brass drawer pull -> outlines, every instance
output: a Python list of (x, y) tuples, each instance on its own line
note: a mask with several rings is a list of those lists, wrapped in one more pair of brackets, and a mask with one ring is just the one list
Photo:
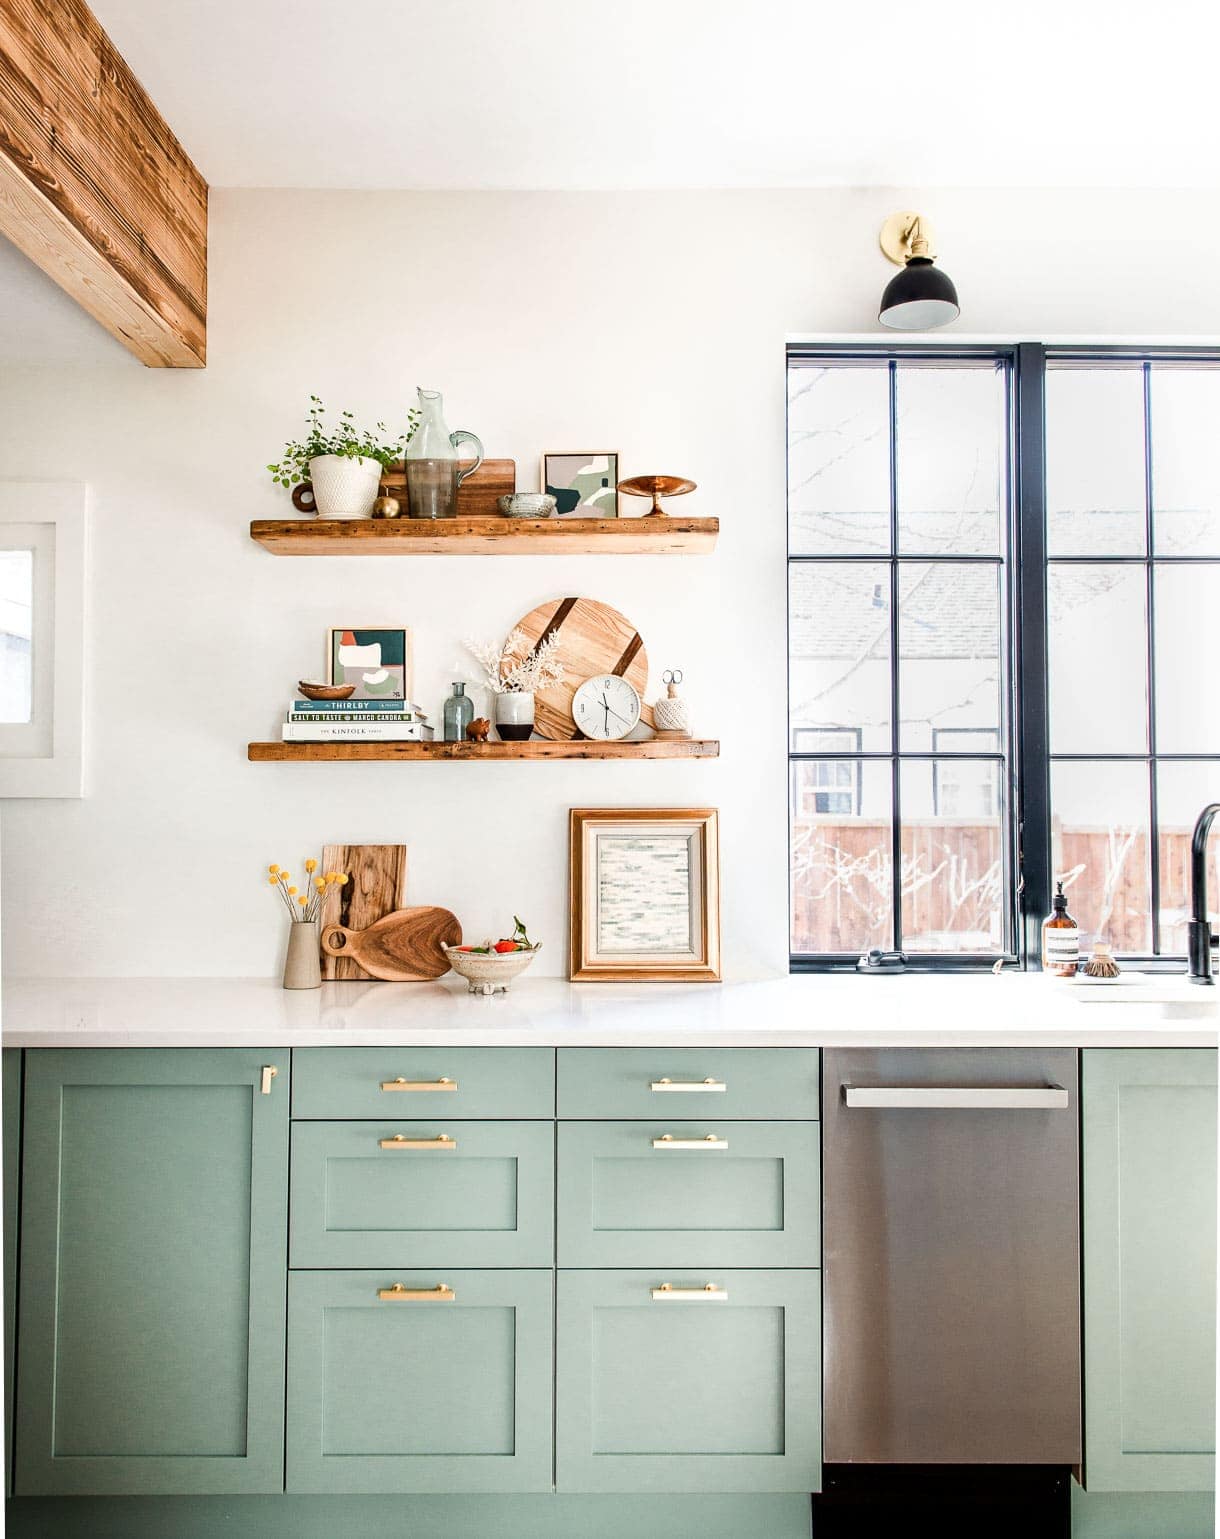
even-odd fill
[(655, 1301), (675, 1301), (728, 1302), (728, 1291), (709, 1281), (702, 1288), (694, 1287), (675, 1287), (669, 1283), (664, 1283), (651, 1289), (651, 1298)]
[(384, 1301), (453, 1302), (456, 1298), (456, 1292), (441, 1282), (431, 1289), (410, 1289), (400, 1283), (395, 1283), (391, 1287), (378, 1290), (378, 1299)]
[(435, 1081), (411, 1081), (401, 1077), (392, 1080), (380, 1082), (380, 1089), (384, 1092), (456, 1092), (459, 1083), (444, 1076)]
[(726, 1093), (727, 1083), (710, 1078), (699, 1081), (673, 1081), (667, 1077), (651, 1082), (651, 1091), (659, 1093), (663, 1092)]
[(668, 1133), (652, 1140), (652, 1148), (657, 1149), (698, 1150), (720, 1149), (727, 1150), (729, 1146), (727, 1139), (720, 1138), (713, 1132), (700, 1139), (692, 1138), (677, 1138)]
[(456, 1140), (442, 1133), (431, 1139), (408, 1138), (402, 1134), (396, 1134), (391, 1137), (379, 1140), (379, 1147), (384, 1150), (424, 1150), (439, 1151), (456, 1150)]
[(271, 1095), (272, 1081), (278, 1074), (278, 1068), (273, 1065), (262, 1066), (261, 1074), (260, 1091), (261, 1095)]

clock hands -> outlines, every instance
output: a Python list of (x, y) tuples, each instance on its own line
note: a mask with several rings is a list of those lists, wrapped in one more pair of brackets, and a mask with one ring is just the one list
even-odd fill
[(630, 725), (627, 718), (625, 718), (610, 706), (604, 694), (603, 694), (601, 702), (607, 713), (607, 728), (609, 715), (613, 715), (620, 721)]

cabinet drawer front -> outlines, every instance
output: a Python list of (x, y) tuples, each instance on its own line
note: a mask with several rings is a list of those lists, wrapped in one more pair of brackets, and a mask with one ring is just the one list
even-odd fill
[(554, 1052), (546, 1048), (417, 1048), (299, 1049), (294, 1052), (293, 1117), (306, 1119), (423, 1118), (441, 1121), (474, 1118), (552, 1118), (554, 1114)]
[(557, 1484), (560, 1491), (817, 1491), (820, 1484), (820, 1274), (816, 1271), (701, 1270), (691, 1273), (665, 1271), (563, 1271), (557, 1278)]
[(558, 1053), (558, 1115), (562, 1118), (655, 1119), (669, 1116), (767, 1120), (816, 1119), (819, 1115), (819, 1052), (815, 1049), (646, 1049), (560, 1049)]
[[(552, 1273), (540, 1270), (453, 1272), (293, 1272), (290, 1277), (287, 1449), (287, 1488), (290, 1492), (379, 1493), (549, 1490), (552, 1470)], [(405, 1297), (381, 1297), (398, 1289)]]
[(404, 1122), (298, 1122), (292, 1130), (291, 1266), (298, 1268), (412, 1266), (549, 1266), (553, 1255), (554, 1125), (548, 1122), (417, 1123)]
[(818, 1266), (820, 1262), (820, 1131), (817, 1123), (715, 1123), (710, 1119), (696, 1123), (566, 1123), (559, 1126), (558, 1265), (581, 1267), (692, 1265)]

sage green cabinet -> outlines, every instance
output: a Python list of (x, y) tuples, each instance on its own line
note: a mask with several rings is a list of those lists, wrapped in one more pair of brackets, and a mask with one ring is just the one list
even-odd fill
[(1215, 1433), (1217, 1057), (1215, 1051), (1177, 1049), (1084, 1051), (1082, 1063), (1085, 1400), (1085, 1478), (1089, 1491), (1204, 1491), (1213, 1485)]
[(14, 1370), (18, 1237), (18, 1196), (20, 1180), (20, 1127), (22, 1072), (22, 1052), (15, 1049), (5, 1049), (2, 1054), (3, 1182), (3, 1270), (4, 1310), (3, 1315), (5, 1467), (5, 1488), (7, 1496), (12, 1494), (12, 1448), (14, 1421)]
[(816, 1491), (820, 1484), (820, 1273), (813, 1270), (722, 1270), (692, 1273), (665, 1271), (560, 1271), (557, 1300), (556, 1461), (558, 1490), (574, 1492)]
[[(237, 1049), (97, 1050), (29, 1050), (25, 1056), (16, 1473), (18, 1495), (241, 1493), (282, 1491), (289, 1082), (288, 1054)], [(280, 1069), (262, 1094), (265, 1065)]]
[(553, 1119), (555, 1110), (555, 1053), (549, 1048), (390, 1047), (295, 1049), (292, 1115), (298, 1119), (439, 1119), (441, 1126), (458, 1119)]
[(287, 1484), (289, 1492), (349, 1493), (511, 1492), (550, 1491), (552, 1473), (552, 1273), (545, 1269), (408, 1274), (363, 1271), (293, 1272), (290, 1276)]
[(554, 1126), (549, 1122), (460, 1122), (447, 1127), (433, 1123), (296, 1122), (292, 1132), (291, 1265), (296, 1268), (426, 1266), (550, 1266), (553, 1258)]
[(558, 1115), (564, 1119), (694, 1118), (767, 1120), (818, 1119), (819, 1111), (820, 1055), (818, 1049), (790, 1048), (563, 1048), (558, 1050), (557, 1081)]
[(558, 1265), (565, 1267), (703, 1266), (816, 1267), (820, 1265), (820, 1124), (813, 1122), (708, 1122), (691, 1123), (659, 1122), (576, 1122), (559, 1124)]

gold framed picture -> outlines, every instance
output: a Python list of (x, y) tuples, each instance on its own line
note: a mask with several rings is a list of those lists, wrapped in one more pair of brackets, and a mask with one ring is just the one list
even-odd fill
[(715, 808), (672, 809), (578, 808), (570, 810), (570, 980), (575, 981), (721, 981), (718, 816)]

